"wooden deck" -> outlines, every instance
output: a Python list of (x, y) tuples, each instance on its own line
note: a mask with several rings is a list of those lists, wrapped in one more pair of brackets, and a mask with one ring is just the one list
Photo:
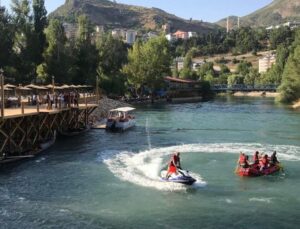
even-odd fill
[[(6, 108), (4, 111), (4, 119), (18, 118), (20, 117), (36, 115), (40, 113), (55, 114), (59, 113), (63, 111), (67, 111), (72, 109), (76, 109), (83, 110), (87, 108), (95, 108), (99, 106), (96, 104), (79, 104), (79, 107), (61, 108), (62, 109), (56, 108), (54, 108), (50, 110), (47, 109), (47, 105), (44, 105), (40, 106), (39, 111), (39, 113), (36, 106), (26, 106), (24, 109), (24, 113), (23, 113), (21, 108)], [(2, 117), (1, 115), (0, 113), (0, 117)]]

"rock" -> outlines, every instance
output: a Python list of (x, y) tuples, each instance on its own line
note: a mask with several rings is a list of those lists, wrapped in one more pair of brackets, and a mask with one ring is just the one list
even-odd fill
[(96, 121), (100, 121), (108, 116), (109, 111), (116, 108), (121, 107), (132, 107), (132, 105), (126, 103), (121, 101), (110, 99), (106, 97), (102, 97), (100, 101), (99, 100), (99, 105), (97, 109), (90, 115), (90, 120)]

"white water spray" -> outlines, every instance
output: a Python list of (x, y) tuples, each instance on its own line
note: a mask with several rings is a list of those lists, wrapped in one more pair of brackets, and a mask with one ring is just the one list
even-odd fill
[[(171, 183), (172, 182), (160, 182), (160, 172), (161, 168), (164, 164), (164, 157), (171, 155), (174, 151), (178, 151), (181, 153), (216, 153), (214, 154), (227, 153), (235, 154), (238, 156), (240, 151), (251, 154), (257, 150), (260, 152), (271, 152), (275, 150), (278, 152), (279, 160), (282, 161), (300, 161), (300, 146), (278, 145), (271, 145), (255, 143), (215, 143), (213, 144), (187, 144), (167, 147), (159, 148), (153, 148), (149, 150), (137, 153), (124, 151), (120, 152), (112, 151), (113, 152), (108, 151), (102, 152), (101, 155), (106, 155), (106, 158), (101, 157), (101, 161), (103, 161), (114, 175), (122, 180), (130, 182), (141, 186), (154, 188), (159, 190), (170, 191), (185, 191), (188, 187), (184, 185)], [(198, 174), (191, 172), (190, 175), (198, 181), (190, 188), (201, 188), (206, 186), (206, 181)]]
[(150, 151), (152, 148), (151, 139), (149, 125), (149, 120), (147, 116), (146, 121), (145, 128), (147, 136), (148, 148)]

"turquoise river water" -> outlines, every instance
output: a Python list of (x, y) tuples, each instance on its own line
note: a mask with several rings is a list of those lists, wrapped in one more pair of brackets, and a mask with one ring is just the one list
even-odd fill
[[(100, 130), (93, 130), (83, 135), (69, 138), (60, 138), (55, 145), (37, 158), (4, 168), (0, 170), (0, 228), (186, 228), (256, 228), (268, 229), (299, 228), (300, 222), (300, 112), (274, 103), (273, 99), (261, 99), (222, 97), (209, 102), (178, 104), (139, 106), (136, 112), (137, 126), (130, 131), (122, 133), (110, 133)], [(240, 178), (234, 172), (239, 151), (252, 155), (255, 150), (267, 153), (278, 151), (278, 159), (284, 164), (285, 172), (270, 176), (255, 178)], [(183, 167), (188, 169), (198, 181), (190, 187), (160, 182), (159, 177), (160, 171), (175, 150), (181, 152), (181, 159)]]

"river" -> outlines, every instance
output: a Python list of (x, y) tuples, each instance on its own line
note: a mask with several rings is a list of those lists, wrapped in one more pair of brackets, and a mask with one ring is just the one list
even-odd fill
[[(300, 223), (300, 112), (278, 104), (271, 99), (221, 97), (209, 102), (179, 104), (139, 106), (136, 112), (137, 125), (133, 130), (122, 133), (110, 133), (100, 130), (93, 130), (83, 135), (69, 138), (59, 138), (54, 146), (38, 157), (0, 170), (0, 228), (220, 228), (298, 228)], [(284, 172), (270, 176), (254, 178), (240, 178), (234, 172), (239, 151), (252, 155), (256, 150), (269, 154), (276, 149), (279, 159), (284, 165)], [(198, 181), (190, 187), (160, 182), (159, 177), (160, 171), (174, 151), (180, 151), (182, 164)]]

